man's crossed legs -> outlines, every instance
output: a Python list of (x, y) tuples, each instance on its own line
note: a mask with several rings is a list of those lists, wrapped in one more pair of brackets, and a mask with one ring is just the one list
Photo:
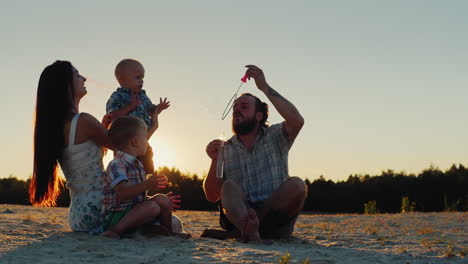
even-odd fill
[[(240, 186), (232, 181), (228, 180), (224, 182), (221, 191), (221, 203), (226, 217), (229, 223), (224, 223), (223, 228), (234, 229), (232, 227), (239, 231), (241, 239), (246, 242), (254, 242), (261, 241), (261, 238), (286, 238), (290, 236), (293, 230), (295, 221), (300, 211), (303, 207), (305, 199), (307, 195), (307, 187), (303, 180), (297, 177), (290, 177), (274, 192), (270, 198), (260, 203), (249, 203), (245, 201), (245, 196)], [(223, 221), (223, 216), (221, 215), (221, 221)]]

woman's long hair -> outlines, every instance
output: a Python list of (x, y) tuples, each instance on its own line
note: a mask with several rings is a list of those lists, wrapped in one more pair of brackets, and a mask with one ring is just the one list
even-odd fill
[(62, 185), (62, 181), (58, 174), (58, 160), (60, 159), (65, 146), (64, 133), (64, 128), (66, 123), (73, 115), (75, 111), (73, 81), (73, 67), (71, 63), (67, 61), (56, 61), (44, 69), (40, 77), (37, 92), (35, 117), (34, 140), (34, 158), (33, 173), (29, 188), (29, 196), (30, 202), (34, 205), (51, 206), (55, 206)]

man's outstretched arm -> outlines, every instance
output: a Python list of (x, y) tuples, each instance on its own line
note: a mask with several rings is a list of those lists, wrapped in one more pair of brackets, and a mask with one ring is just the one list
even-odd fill
[(285, 120), (285, 128), (287, 133), (290, 140), (294, 139), (297, 136), (304, 124), (304, 119), (295, 106), (280, 94), (272, 88), (266, 81), (263, 71), (255, 65), (247, 65), (248, 70), (246, 74), (250, 78), (254, 78), (257, 88), (261, 90), (268, 98), (280, 114)]

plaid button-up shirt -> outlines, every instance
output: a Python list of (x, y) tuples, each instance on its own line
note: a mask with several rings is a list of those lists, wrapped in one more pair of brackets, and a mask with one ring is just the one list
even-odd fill
[[(153, 103), (146, 94), (145, 90), (140, 90), (136, 97), (140, 100), (140, 103), (133, 111), (128, 113), (128, 116), (134, 116), (140, 118), (145, 121), (146, 125), (149, 127), (151, 126), (152, 122), (151, 118), (149, 117), (151, 108), (153, 108)], [(114, 92), (112, 94), (106, 104), (106, 114), (120, 109), (126, 106), (130, 103), (131, 99), (131, 89), (127, 88), (119, 88)]]
[(135, 157), (127, 153), (121, 151), (117, 151), (113, 160), (108, 164), (105, 180), (104, 198), (102, 212), (104, 218), (110, 211), (121, 211), (132, 205), (139, 203), (145, 200), (146, 194), (142, 193), (130, 200), (118, 201), (114, 187), (123, 181), (127, 181), (131, 185), (139, 184), (146, 179), (146, 173), (140, 161)]
[(269, 127), (261, 128), (254, 144), (253, 148), (250, 152), (235, 135), (226, 142), (224, 149), (224, 179), (230, 179), (241, 186), (248, 201), (254, 202), (263, 201), (271, 196), (274, 191), (289, 177), (288, 172), (288, 153), (294, 141), (295, 140), (288, 140), (283, 122)]

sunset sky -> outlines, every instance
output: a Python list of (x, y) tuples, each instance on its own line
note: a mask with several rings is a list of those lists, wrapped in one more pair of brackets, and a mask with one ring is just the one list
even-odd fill
[[(33, 116), (38, 78), (43, 69), (57, 59), (68, 60), (87, 78), (88, 95), (82, 100), (80, 110), (101, 119), (108, 97), (118, 85), (113, 74), (114, 67), (122, 58), (134, 58), (142, 62), (146, 70), (144, 88), (155, 103), (161, 97), (168, 97), (173, 105), (160, 116), (160, 128), (150, 142), (156, 153), (156, 166), (167, 165), (201, 175), (207, 172), (210, 161), (204, 151), (207, 143), (223, 134), (231, 137), (230, 118), (220, 121), (221, 112), (239, 84), (246, 64), (255, 64), (262, 68), (270, 85), (295, 105), (305, 118), (305, 124), (290, 153), (289, 164), (291, 175), (314, 179), (321, 175), (334, 180), (346, 179), (349, 174), (377, 174), (386, 169), (416, 173), (432, 165), (447, 169), (453, 163), (468, 164), (468, 33), (467, 1), (200, 1), (83, 1), (10, 1), (1, 4), (0, 15), (1, 52), (0, 75), (3, 82), (0, 100), (0, 117), (2, 128), (0, 135), (0, 177), (7, 177), (11, 174), (26, 180), (32, 173)], [(267, 100), (251, 81), (240, 90), (258, 95), (263, 100)], [(277, 111), (271, 108), (270, 123), (283, 121)]]

